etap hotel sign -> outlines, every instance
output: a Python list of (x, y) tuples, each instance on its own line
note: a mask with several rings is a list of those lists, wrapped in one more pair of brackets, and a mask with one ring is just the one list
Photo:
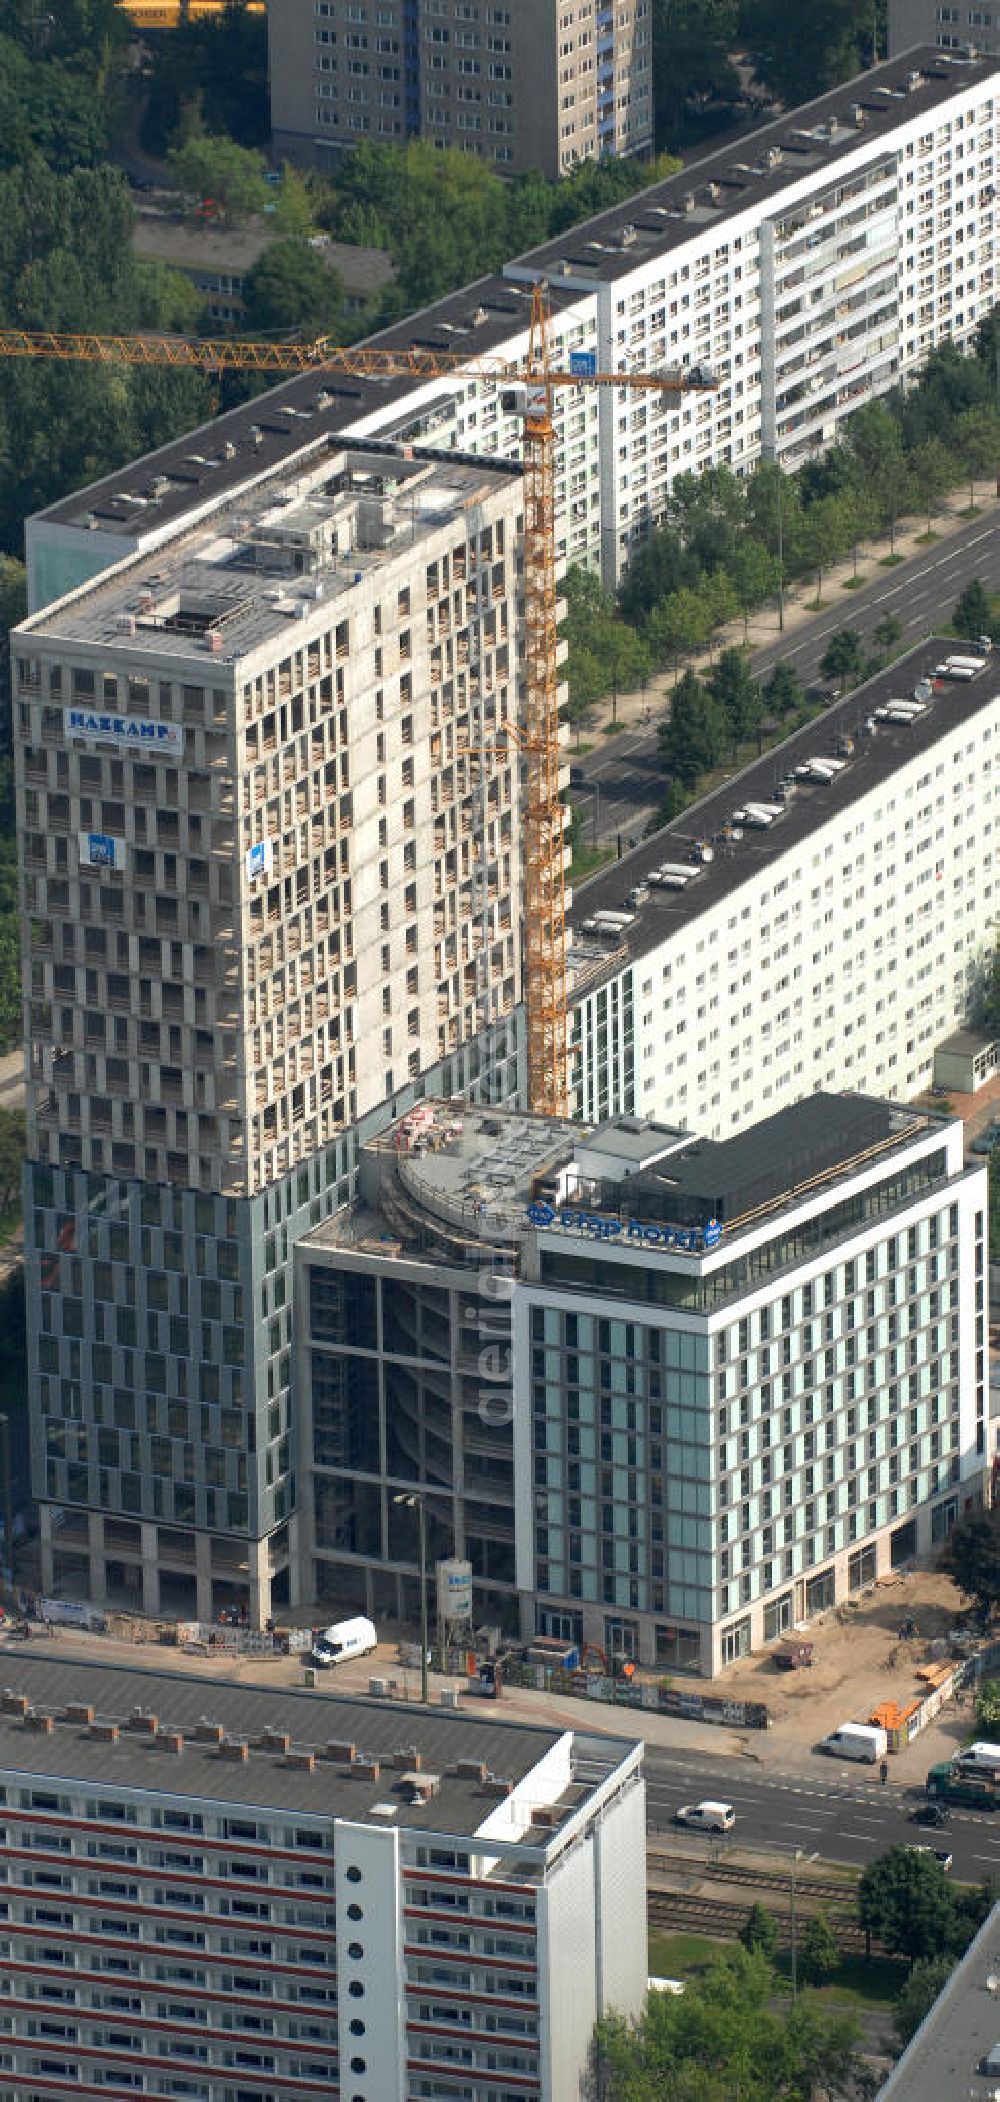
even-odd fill
[(594, 1214), (571, 1208), (557, 1209), (545, 1202), (535, 1202), (527, 1208), (526, 1217), (529, 1224), (537, 1228), (558, 1229), (584, 1238), (693, 1253), (708, 1252), (722, 1239), (723, 1227), (717, 1219), (712, 1219), (703, 1227), (692, 1228), (661, 1226), (646, 1221), (622, 1219), (613, 1215)]

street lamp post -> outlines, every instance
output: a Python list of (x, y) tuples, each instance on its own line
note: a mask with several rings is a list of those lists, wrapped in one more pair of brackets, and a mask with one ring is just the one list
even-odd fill
[(779, 577), (779, 632), (784, 632), (784, 578), (783, 555), (783, 517), (782, 486), (780, 482), (777, 486), (778, 500), (778, 555)]
[(420, 1641), (421, 1701), (425, 1706), (428, 1701), (428, 1623), (426, 1577), (426, 1510), (424, 1496), (419, 1493), (397, 1495), (394, 1499), (395, 1504), (417, 1509), (418, 1520), (420, 1611)]
[(798, 1846), (793, 1846), (791, 1853), (790, 1933), (791, 1992), (794, 1999), (797, 1991), (797, 1926), (796, 1903), (796, 1882), (797, 1864), (802, 1851)]

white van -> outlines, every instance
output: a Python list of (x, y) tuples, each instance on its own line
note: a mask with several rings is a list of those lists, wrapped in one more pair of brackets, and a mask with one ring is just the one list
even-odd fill
[(683, 1806), (675, 1814), (675, 1822), (694, 1830), (724, 1832), (732, 1829), (736, 1821), (736, 1814), (733, 1806), (720, 1801), (706, 1800), (694, 1805)]
[(955, 1762), (964, 1768), (996, 1775), (1000, 1774), (1000, 1746), (987, 1741), (977, 1741), (958, 1752)]
[(376, 1648), (378, 1639), (375, 1627), (371, 1620), (363, 1616), (357, 1616), (329, 1626), (317, 1636), (310, 1654), (310, 1663), (319, 1668), (328, 1668), (347, 1659), (364, 1656)]
[(821, 1742), (820, 1749), (832, 1756), (873, 1764), (885, 1757), (888, 1749), (888, 1739), (886, 1730), (880, 1726), (845, 1723)]

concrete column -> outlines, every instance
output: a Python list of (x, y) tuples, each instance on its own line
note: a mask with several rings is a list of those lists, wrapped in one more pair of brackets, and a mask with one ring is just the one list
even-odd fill
[(269, 1543), (265, 1540), (247, 1542), (248, 1584), (248, 1606), (251, 1627), (262, 1629), (271, 1615), (271, 1579)]
[(211, 1535), (198, 1531), (195, 1535), (196, 1610), (198, 1619), (205, 1624), (213, 1621), (213, 1607)]
[(91, 1512), (88, 1516), (89, 1594), (91, 1602), (98, 1606), (105, 1605), (107, 1598), (106, 1573), (104, 1547), (104, 1522), (101, 1513)]
[(158, 1617), (160, 1604), (159, 1593), (158, 1528), (155, 1523), (143, 1522), (141, 1526), (142, 1582), (142, 1612), (152, 1618)]
[(289, 1603), (291, 1608), (298, 1608), (313, 1591), (311, 1578), (302, 1566), (303, 1552), (303, 1528), (298, 1514), (294, 1514), (288, 1521), (289, 1585)]
[(40, 1559), (40, 1578), (42, 1595), (51, 1595), (54, 1587), (53, 1568), (52, 1517), (52, 1506), (43, 1502), (39, 1507), (40, 1530), (39, 1535)]

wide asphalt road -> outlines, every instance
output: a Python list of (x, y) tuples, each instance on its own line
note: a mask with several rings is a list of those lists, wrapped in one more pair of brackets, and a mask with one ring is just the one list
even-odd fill
[(971, 1882), (1000, 1874), (1000, 1814), (951, 1809), (948, 1824), (940, 1831), (915, 1825), (909, 1815), (924, 1796), (921, 1786), (880, 1785), (878, 1769), (815, 1756), (815, 1768), (798, 1773), (769, 1772), (746, 1760), (710, 1758), (699, 1764), (688, 1754), (673, 1754), (647, 1745), (645, 1760), (648, 1829), (651, 1843), (660, 1842), (664, 1852), (717, 1852), (721, 1839), (694, 1836), (671, 1822), (678, 1807), (707, 1798), (732, 1803), (738, 1820), (726, 1843), (748, 1850), (773, 1851), (776, 1862), (787, 1864), (792, 1850), (798, 1846), (803, 1856), (862, 1867), (893, 1844), (904, 1842), (952, 1850), (954, 1877)]
[[(851, 593), (833, 586), (827, 609), (756, 651), (750, 660), (755, 677), (764, 678), (780, 658), (792, 663), (806, 687), (815, 680), (830, 634), (848, 625), (869, 641), (876, 625), (890, 615), (901, 621), (904, 643), (913, 644), (949, 623), (957, 595), (972, 577), (979, 577), (988, 588), (1000, 589), (1000, 519), (980, 518), (969, 522), (936, 546), (921, 550), (896, 568), (880, 570), (869, 585)], [(573, 786), (572, 797), (583, 817), (585, 841), (612, 842), (620, 832), (623, 849), (639, 837), (661, 798), (665, 779), (657, 764), (655, 723), (598, 739), (598, 748), (576, 761), (571, 748), (566, 752), (575, 777), (578, 769), (584, 778)]]

